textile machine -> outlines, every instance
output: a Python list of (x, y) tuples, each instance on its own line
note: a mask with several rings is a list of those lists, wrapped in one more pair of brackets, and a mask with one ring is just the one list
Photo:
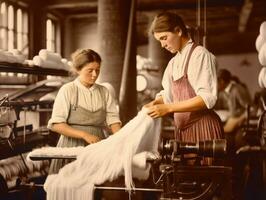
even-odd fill
[[(42, 177), (46, 177), (48, 170), (49, 166), (49, 162), (45, 160), (38, 162), (32, 162), (26, 161), (26, 157), (28, 152), (30, 152), (34, 148), (44, 146), (51, 143), (52, 138), (48, 131), (43, 129), (42, 130), (38, 129), (33, 130), (33, 124), (25, 124), (22, 126), (17, 125), (20, 115), (21, 110), (23, 112), (26, 110), (33, 109), (41, 104), (45, 106), (47, 102), (23, 102), (9, 101), (9, 96), (5, 95), (4, 97), (0, 99), (0, 199), (7, 198), (7, 193), (12, 193), (13, 197), (17, 192), (12, 191), (19, 191), (21, 188), (18, 187), (21, 181), (24, 180), (31, 181)], [(18, 199), (15, 196), (14, 199)]]
[[(201, 166), (198, 163), (202, 158), (211, 157), (214, 159), (220, 158), (226, 154), (226, 141), (224, 140), (205, 141), (196, 143), (185, 143), (174, 140), (167, 140), (162, 142), (160, 149), (160, 155), (151, 153), (147, 160), (147, 162), (151, 164), (151, 173), (149, 187), (136, 187), (134, 191), (154, 196), (152, 199), (158, 199), (162, 200), (167, 199), (180, 200), (178, 199), (197, 200), (210, 199), (215, 196), (217, 196), (221, 199), (229, 199), (231, 194), (231, 187), (230, 183), (231, 177), (231, 168), (222, 166)], [(79, 150), (75, 151), (71, 150), (65, 155), (63, 155), (65, 151), (63, 149), (61, 153), (40, 152), (29, 154), (30, 160), (55, 159), (61, 159), (70, 158), (75, 159)], [(118, 187), (114, 186), (96, 185), (96, 191), (118, 191), (125, 192), (125, 187), (121, 186)], [(185, 158), (185, 154), (193, 154), (196, 156), (194, 158), (197, 163), (192, 165), (186, 164), (186, 160), (191, 160), (192, 158)]]

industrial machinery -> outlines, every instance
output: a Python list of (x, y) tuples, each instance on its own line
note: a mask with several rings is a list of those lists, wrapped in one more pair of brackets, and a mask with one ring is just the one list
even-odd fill
[(46, 177), (49, 165), (49, 161), (42, 161), (37, 163), (25, 161), (26, 156), (28, 152), (35, 148), (49, 144), (51, 140), (50, 136), (37, 129), (33, 130), (33, 125), (24, 123), (23, 127), (17, 123), (21, 117), (20, 113), (25, 114), (26, 110), (40, 109), (40, 106), (46, 106), (52, 103), (49, 101), (29, 101), (25, 102), (21, 101), (11, 101), (8, 95), (6, 95), (0, 99), (0, 199), (18, 199), (24, 196), (19, 193), (25, 189), (23, 189), (18, 187), (19, 183), (23, 180), (31, 181), (40, 178)]
[[(160, 177), (155, 183), (162, 188), (160, 199), (185, 199), (189, 200), (211, 199), (216, 196), (220, 199), (229, 199), (231, 195), (231, 187), (230, 183), (231, 175), (231, 168), (220, 166), (208, 166), (200, 165), (200, 160), (210, 157), (214, 160), (221, 158), (226, 154), (226, 140), (221, 140), (205, 141), (194, 143), (179, 142), (175, 140), (167, 140), (162, 142), (161, 149), (161, 158), (158, 166)], [(187, 153), (188, 155), (194, 154), (194, 156), (186, 158)], [(190, 160), (194, 160), (194, 164), (191, 164)]]
[[(150, 195), (148, 199), (158, 199), (162, 200), (167, 199), (180, 200), (178, 199), (195, 200), (211, 199), (214, 197), (219, 197), (219, 199), (230, 199), (231, 195), (231, 168), (222, 166), (207, 166), (198, 164), (202, 159), (206, 159), (206, 157), (210, 157), (214, 160), (221, 158), (226, 154), (226, 141), (222, 140), (204, 141), (196, 143), (189, 143), (179, 142), (175, 140), (164, 140), (161, 144), (159, 155), (148, 157), (148, 162), (152, 165), (151, 175), (145, 187), (136, 185), (135, 193), (145, 193)], [(108, 192), (120, 192), (124, 193), (126, 190), (121, 181), (122, 186), (115, 184), (108, 185), (108, 187), (104, 184), (95, 186), (96, 193), (104, 194), (108, 189)], [(48, 159), (75, 158), (75, 154), (69, 157), (69, 155), (65, 156), (61, 153), (57, 155), (50, 156), (46, 154), (42, 156), (34, 155), (30, 157), (33, 160)], [(185, 158), (188, 155), (194, 154), (193, 157)], [(192, 160), (197, 161), (192, 165), (190, 164)], [(132, 199), (136, 199), (133, 196)], [(142, 198), (146, 199), (147, 197)]]
[[(216, 161), (222, 158), (226, 153), (226, 140), (203, 141), (196, 143), (183, 143), (171, 138), (163, 138), (159, 150), (160, 156), (155, 159), (148, 159), (152, 166), (152, 171), (148, 187), (136, 187), (136, 192), (147, 192), (154, 195), (154, 199), (158, 199), (162, 200), (167, 199), (203, 200), (211, 199), (216, 196), (220, 199), (230, 199), (231, 195), (231, 168), (220, 165), (216, 165)], [(5, 116), (11, 121), (0, 124), (8, 126), (10, 131), (6, 133), (6, 137), (1, 141), (6, 141), (8, 146), (1, 145), (4, 149), (4, 154), (2, 159), (16, 155), (19, 155), (32, 149), (41, 144), (43, 145), (49, 143), (49, 135), (32, 134), (29, 138), (30, 134), (24, 134), (25, 132), (30, 133), (34, 133), (31, 127), (26, 126), (21, 129), (15, 125), (18, 118), (17, 110), (24, 112), (25, 109), (41, 110), (51, 106), (51, 101), (31, 101), (19, 102), (7, 101), (9, 97), (4, 97), (3, 102), (0, 107), (4, 108)], [(12, 187), (42, 187), (42, 184), (38, 185), (30, 179), (17, 176)], [(95, 191), (125, 191), (125, 187), (107, 187), (104, 185), (97, 185)], [(212, 166), (200, 165), (201, 161), (207, 158), (210, 158), (214, 161)], [(2, 189), (9, 188), (4, 186), (5, 180), (8, 185), (7, 177), (4, 177)], [(52, 158), (37, 158), (40, 160), (46, 160)], [(19, 130), (24, 133), (19, 135)], [(193, 157), (186, 156), (193, 154)], [(2, 121), (4, 115), (2, 113)], [(26, 136), (26, 140), (22, 137)], [(24, 167), (28, 170), (25, 164)]]

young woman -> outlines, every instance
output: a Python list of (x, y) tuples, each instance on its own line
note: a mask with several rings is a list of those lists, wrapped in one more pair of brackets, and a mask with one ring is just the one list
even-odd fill
[[(58, 133), (61, 135), (58, 142), (57, 147), (68, 147), (85, 146), (92, 143), (95, 143), (105, 138), (103, 130), (107, 124), (113, 133), (117, 132), (121, 127), (121, 123), (115, 101), (109, 91), (103, 86), (96, 84), (95, 82), (100, 72), (101, 58), (96, 52), (90, 49), (85, 49), (81, 50), (78, 50), (72, 55), (73, 65), (79, 76), (72, 82), (66, 84), (61, 87), (58, 93), (53, 106), (52, 116), (48, 123), (48, 127), (53, 131)], [(70, 160), (53, 160), (50, 169), (50, 173), (57, 173), (59, 169), (65, 165)]]
[(181, 17), (173, 13), (165, 12), (156, 16), (151, 26), (151, 32), (155, 38), (160, 42), (162, 47), (174, 54), (176, 54), (170, 61), (164, 73), (162, 81), (163, 89), (155, 100), (145, 106), (149, 109), (148, 114), (154, 118), (161, 117), (171, 113), (174, 113), (174, 118), (176, 130), (176, 136), (179, 141), (194, 142), (217, 139), (222, 137), (223, 131), (222, 125), (220, 119), (211, 108), (216, 104), (217, 96), (217, 82), (215, 58), (208, 50), (201, 46), (196, 45), (189, 36), (187, 29)]

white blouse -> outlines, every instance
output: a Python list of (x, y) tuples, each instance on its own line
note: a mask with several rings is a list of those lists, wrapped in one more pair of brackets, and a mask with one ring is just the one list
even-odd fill
[(96, 111), (106, 103), (102, 103), (102, 95), (99, 87), (103, 87), (104, 94), (107, 101), (106, 106), (106, 123), (109, 125), (116, 123), (121, 123), (117, 106), (114, 99), (110, 93), (108, 89), (103, 86), (96, 84), (88, 88), (81, 84), (81, 83), (77, 77), (73, 82), (70, 82), (64, 85), (60, 88), (58, 93), (54, 102), (52, 114), (51, 118), (48, 123), (48, 128), (51, 128), (52, 124), (55, 123), (67, 122), (67, 120), (70, 108), (70, 104), (73, 104), (73, 95), (76, 95), (72, 84), (74, 83), (78, 89), (78, 106), (90, 111)]
[[(205, 48), (201, 46), (197, 46), (194, 50), (191, 56), (188, 67), (188, 79), (190, 83), (196, 94), (196, 95), (201, 96), (206, 105), (210, 109), (215, 105), (217, 98), (217, 84), (216, 63), (215, 56), (212, 54)], [(162, 82), (163, 90), (158, 94), (162, 96), (165, 103), (169, 103), (173, 102), (173, 99), (171, 91), (172, 83), (172, 79), (177, 80), (184, 75), (185, 65), (186, 60), (192, 45), (192, 41), (190, 40), (185, 47), (172, 58), (169, 62), (163, 76)]]

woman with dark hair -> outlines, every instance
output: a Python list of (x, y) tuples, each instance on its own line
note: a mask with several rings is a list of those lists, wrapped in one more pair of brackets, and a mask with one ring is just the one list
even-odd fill
[[(250, 94), (247, 87), (237, 78), (239, 77), (234, 76), (226, 69), (220, 69), (218, 72), (218, 88), (219, 96), (216, 108), (221, 109), (227, 109), (229, 112), (229, 117), (232, 118), (239, 118), (239, 122), (235, 121), (238, 123), (236, 125), (241, 123), (245, 118), (245, 113), (248, 106), (251, 102), (251, 99)], [(233, 131), (233, 129), (229, 131), (225, 129), (225, 132), (229, 132)]]
[(175, 55), (170, 61), (164, 73), (162, 81), (163, 89), (152, 102), (144, 106), (149, 109), (149, 115), (154, 118), (161, 117), (170, 114), (174, 114), (174, 119), (177, 139), (181, 141), (192, 142), (207, 140), (220, 139), (223, 135), (223, 129), (220, 119), (212, 109), (216, 102), (217, 98), (217, 81), (215, 57), (205, 48), (195, 44), (189, 36), (187, 29), (181, 17), (174, 13), (165, 12), (156, 16), (153, 21), (151, 27), (151, 32), (155, 38), (161, 43), (161, 46)]
[[(121, 123), (115, 101), (113, 97), (105, 87), (95, 83), (100, 72), (101, 58), (96, 52), (90, 49), (85, 49), (81, 50), (77, 50), (72, 56), (73, 66), (79, 76), (73, 81), (66, 84), (61, 87), (56, 97), (54, 104), (51, 118), (48, 123), (48, 128), (61, 135), (58, 142), (57, 147), (70, 147), (85, 146), (92, 143), (95, 143), (105, 138), (103, 130), (107, 124), (113, 133), (117, 132), (121, 127)], [(59, 169), (69, 162), (69, 160), (64, 160), (53, 160), (50, 169), (50, 173), (57, 173)]]

